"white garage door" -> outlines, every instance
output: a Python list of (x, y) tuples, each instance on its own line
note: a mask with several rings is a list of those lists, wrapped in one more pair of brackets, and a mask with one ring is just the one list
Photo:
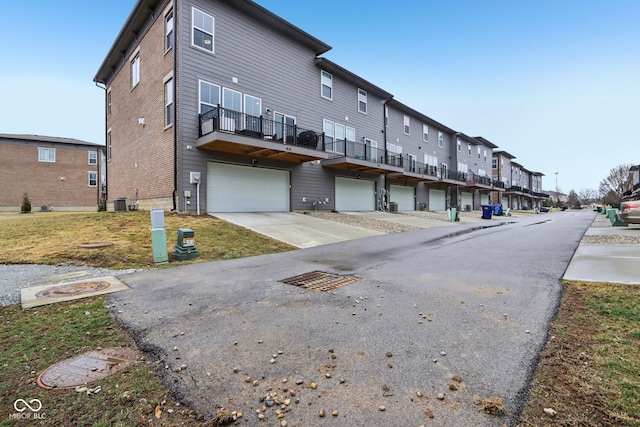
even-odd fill
[(208, 166), (207, 185), (207, 212), (274, 212), (290, 210), (289, 191), (289, 172), (280, 170), (224, 164), (210, 162)]
[(415, 210), (415, 196), (414, 198), (415, 191), (414, 187), (401, 186), (395, 185), (390, 185), (390, 196), (389, 198), (390, 202), (396, 202), (398, 205), (398, 210), (403, 211), (408, 211)]
[(460, 208), (464, 210), (469, 210), (473, 209), (473, 194), (468, 192), (462, 192), (461, 195), (462, 206)]
[(337, 177), (335, 179), (335, 202), (337, 211), (371, 211), (375, 210), (375, 181)]
[(446, 210), (446, 199), (444, 190), (439, 190), (429, 189), (429, 210), (434, 211), (442, 211)]

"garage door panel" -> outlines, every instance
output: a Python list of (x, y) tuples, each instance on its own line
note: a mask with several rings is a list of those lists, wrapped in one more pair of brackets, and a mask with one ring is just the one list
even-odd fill
[(266, 212), (289, 211), (289, 171), (233, 165), (218, 163), (209, 163), (208, 168), (207, 193), (207, 211), (212, 212)]
[(415, 210), (415, 191), (414, 187), (401, 186), (395, 185), (390, 185), (390, 196), (389, 201), (398, 203), (398, 210), (403, 211), (408, 211)]
[(461, 195), (461, 200), (462, 204), (461, 209), (467, 210), (467, 207), (469, 207), (469, 210), (473, 209), (473, 193), (466, 192), (462, 192)]
[(446, 210), (446, 199), (444, 190), (439, 190), (429, 189), (429, 210), (434, 211), (442, 211)]
[(341, 211), (371, 211), (375, 210), (375, 181), (352, 179), (349, 178), (335, 177), (335, 196), (336, 210)]

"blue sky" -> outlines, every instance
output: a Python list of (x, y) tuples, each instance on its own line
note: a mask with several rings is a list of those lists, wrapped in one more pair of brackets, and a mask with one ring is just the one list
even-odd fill
[[(324, 0), (320, 2), (293, 0), (256, 0), (260, 4), (333, 47), (325, 56), (395, 95), (398, 100), (448, 126), (472, 136), (483, 136), (514, 155), (526, 168), (544, 173), (543, 186), (549, 190), (555, 189), (555, 171), (561, 191), (595, 189), (611, 168), (623, 163), (640, 164), (640, 144), (633, 125), (640, 122), (640, 0), (447, 0), (408, 0), (400, 3), (359, 0)], [(136, 0), (93, 1), (37, 0), (28, 2), (5, 2), (0, 18), (0, 133), (29, 133), (76, 138), (99, 143), (104, 141), (104, 93), (91, 81)]]

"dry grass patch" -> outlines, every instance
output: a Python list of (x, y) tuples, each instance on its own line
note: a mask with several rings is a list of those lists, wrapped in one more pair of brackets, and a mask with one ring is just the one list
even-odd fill
[[(640, 321), (640, 286), (574, 282), (564, 284), (565, 291), (558, 314), (550, 329), (550, 338), (542, 352), (532, 385), (529, 400), (521, 418), (521, 426), (640, 426)], [(551, 408), (558, 413), (552, 416), (544, 412), (544, 408)]]
[[(0, 264), (53, 264), (66, 263), (118, 269), (125, 268), (146, 268), (154, 265), (151, 240), (150, 212), (138, 211), (113, 213), (106, 212), (82, 213), (46, 212), (17, 216), (0, 216), (0, 240), (3, 244), (0, 248)], [(295, 249), (284, 243), (276, 241), (208, 215), (195, 216), (166, 213), (165, 219), (168, 253), (173, 254), (178, 228), (191, 228), (195, 231), (196, 245), (201, 257), (181, 263), (188, 263), (237, 258)], [(84, 249), (79, 245), (99, 242), (111, 243), (113, 245), (98, 249)]]

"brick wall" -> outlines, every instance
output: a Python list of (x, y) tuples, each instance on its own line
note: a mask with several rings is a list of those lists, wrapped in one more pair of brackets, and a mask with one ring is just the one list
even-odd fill
[[(136, 47), (132, 46), (128, 57), (107, 88), (107, 93), (111, 91), (111, 114), (107, 114), (106, 123), (107, 131), (111, 130), (112, 156), (107, 161), (108, 208), (113, 209), (113, 200), (119, 198), (139, 199), (142, 207), (165, 207), (171, 199), (173, 190), (173, 137), (174, 133), (173, 126), (165, 127), (165, 106), (164, 85), (167, 77), (173, 70), (173, 50), (164, 51), (164, 21), (165, 13), (161, 13)], [(137, 54), (140, 58), (140, 81), (136, 87), (131, 88), (131, 61)], [(139, 118), (144, 118), (144, 126), (139, 124)]]
[[(55, 210), (97, 210), (99, 178), (98, 173), (98, 186), (89, 188), (88, 171), (98, 172), (98, 165), (88, 165), (88, 151), (98, 151), (98, 148), (34, 142), (26, 143), (9, 143), (2, 141), (0, 145), (0, 210), (10, 211), (19, 210), (22, 203), (23, 193), (27, 193), (32, 204), (32, 211), (40, 210), (41, 206), (51, 204)], [(55, 148), (55, 163), (43, 162), (38, 162), (38, 147)]]

